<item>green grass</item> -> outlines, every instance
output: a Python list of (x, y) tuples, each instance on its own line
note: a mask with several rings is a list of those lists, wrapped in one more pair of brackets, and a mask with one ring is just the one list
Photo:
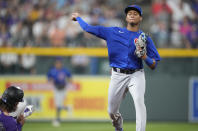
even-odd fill
[[(110, 122), (97, 122), (99, 123), (93, 122), (89, 122), (91, 123), (85, 122), (67, 122), (61, 123), (61, 126), (59, 127), (54, 127), (50, 124), (52, 123), (43, 122), (39, 123), (33, 122), (28, 122), (24, 124), (23, 131), (114, 131), (114, 128), (112, 127)], [(147, 125), (146, 131), (198, 131), (198, 123), (195, 124), (174, 122), (166, 122), (168, 123), (162, 122), (148, 122)], [(124, 125), (124, 131), (135, 131), (135, 123), (133, 122), (125, 122)]]

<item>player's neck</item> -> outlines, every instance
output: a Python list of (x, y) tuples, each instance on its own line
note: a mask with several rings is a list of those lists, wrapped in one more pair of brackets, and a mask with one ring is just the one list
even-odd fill
[(4, 113), (7, 117), (9, 114), (8, 112), (4, 112)]
[(0, 107), (0, 113), (3, 112), (5, 116), (6, 115), (10, 115), (9, 114), (5, 109), (5, 108)]
[(139, 25), (133, 25), (133, 26), (130, 24), (127, 25), (127, 30), (134, 32), (140, 31), (139, 30)]
[(8, 116), (9, 114), (7, 111), (3, 110), (1, 111), (5, 114), (4, 115)]

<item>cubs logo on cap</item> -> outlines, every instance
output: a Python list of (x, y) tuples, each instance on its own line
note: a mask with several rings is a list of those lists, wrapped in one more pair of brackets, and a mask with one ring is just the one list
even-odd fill
[(126, 7), (125, 10), (125, 14), (129, 13), (128, 12), (128, 11), (133, 10), (137, 11), (140, 15), (141, 17), (143, 13), (142, 14), (142, 10), (140, 6), (136, 5), (130, 5)]

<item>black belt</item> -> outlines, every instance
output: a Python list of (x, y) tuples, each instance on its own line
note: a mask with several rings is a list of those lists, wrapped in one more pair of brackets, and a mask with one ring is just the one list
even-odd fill
[(137, 71), (142, 70), (140, 69), (122, 69), (114, 67), (113, 68), (113, 69), (115, 72), (127, 74), (132, 74)]

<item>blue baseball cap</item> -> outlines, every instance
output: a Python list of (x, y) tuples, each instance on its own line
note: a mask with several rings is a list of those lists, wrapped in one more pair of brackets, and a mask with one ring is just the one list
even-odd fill
[(59, 57), (56, 57), (55, 61), (61, 61), (62, 62), (63, 61), (63, 57), (57, 56)]
[(136, 5), (130, 5), (126, 7), (125, 10), (125, 14), (129, 13), (128, 12), (128, 11), (133, 10), (137, 11), (140, 15), (141, 17), (143, 13), (142, 14), (142, 10), (140, 6)]

